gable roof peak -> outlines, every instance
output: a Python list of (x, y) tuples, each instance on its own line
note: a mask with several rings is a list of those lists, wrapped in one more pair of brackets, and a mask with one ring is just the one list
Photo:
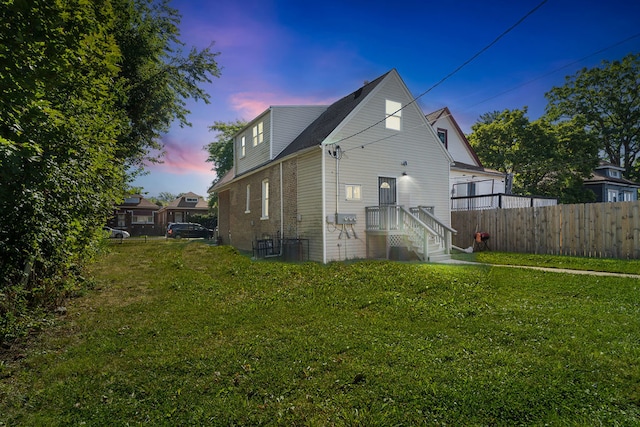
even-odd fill
[(375, 79), (336, 101), (332, 104), (314, 121), (297, 136), (275, 159), (282, 158), (299, 151), (308, 148), (321, 144), (345, 119), (391, 72), (397, 74), (397, 70), (393, 69)]

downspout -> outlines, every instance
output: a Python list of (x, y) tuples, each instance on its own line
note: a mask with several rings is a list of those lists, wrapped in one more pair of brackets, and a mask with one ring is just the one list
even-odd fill
[(266, 255), (265, 258), (274, 257), (282, 257), (283, 253), (283, 240), (284, 234), (283, 236), (284, 226), (284, 220), (283, 213), (284, 215), (283, 199), (284, 201), (283, 192), (283, 172), (282, 161), (279, 164), (280, 171), (279, 169), (280, 179), (280, 249), (278, 254)]
[(283, 200), (284, 202), (283, 189), (283, 164), (284, 163), (280, 162), (280, 241), (280, 251), (279, 256), (281, 257), (283, 254), (283, 250), (284, 228), (284, 205)]
[(320, 144), (321, 156), (321, 181), (322, 191), (321, 189), (322, 197), (322, 221), (323, 225), (322, 230), (322, 254), (323, 264), (327, 264), (327, 234), (326, 225), (324, 224), (327, 213), (326, 212), (326, 191), (325, 187), (326, 177), (326, 171), (324, 150), (324, 146)]

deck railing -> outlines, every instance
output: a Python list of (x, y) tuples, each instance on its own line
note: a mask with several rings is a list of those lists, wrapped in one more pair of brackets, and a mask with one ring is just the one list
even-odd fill
[(508, 194), (494, 194), (454, 197), (451, 198), (451, 207), (452, 211), (458, 211), (479, 210), (501, 208), (507, 209), (510, 208), (536, 207), (557, 205), (557, 199), (537, 196), (523, 196)]

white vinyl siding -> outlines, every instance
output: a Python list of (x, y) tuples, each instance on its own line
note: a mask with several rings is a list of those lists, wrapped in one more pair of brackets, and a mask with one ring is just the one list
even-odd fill
[(327, 106), (279, 106), (271, 108), (272, 133), (271, 154), (272, 159), (276, 157), (305, 129), (326, 110)]
[(322, 262), (323, 258), (322, 241), (325, 224), (321, 207), (322, 195), (322, 185), (321, 154), (324, 150), (317, 149), (318, 151), (303, 156), (298, 159), (297, 209), (300, 220), (298, 224), (298, 232), (301, 238), (309, 239), (309, 256), (311, 260)]
[(241, 142), (243, 136), (248, 141), (253, 141), (253, 129), (260, 123), (262, 123), (262, 134), (263, 142), (254, 146), (252, 142), (246, 145), (245, 156), (241, 156), (241, 145), (236, 152), (236, 174), (240, 174), (254, 168), (264, 164), (269, 160), (270, 146), (269, 136), (270, 126), (269, 112), (267, 112), (248, 125), (243, 132), (239, 136)]
[(446, 139), (446, 144), (445, 146), (453, 158), (458, 162), (459, 162), (471, 165), (480, 166), (471, 153), (470, 153), (466, 144), (461, 138), (456, 127), (449, 116), (445, 116), (440, 118), (433, 124), (433, 128), (436, 129), (438, 134), (443, 133)]
[[(449, 169), (451, 160), (434, 130), (429, 127), (420, 109), (412, 103), (402, 110), (402, 132), (390, 130), (383, 124), (376, 126), (365, 132), (341, 141), (340, 146), (345, 154), (340, 161), (340, 181), (338, 188), (344, 191), (346, 183), (361, 183), (362, 200), (343, 202), (339, 207), (341, 213), (357, 214), (357, 223), (354, 227), (358, 238), (338, 239), (339, 233), (327, 232), (327, 261), (366, 256), (365, 207), (378, 205), (378, 176), (395, 177), (397, 181), (397, 203), (408, 208), (421, 205), (434, 206), (436, 216), (444, 223), (450, 226), (450, 206)], [(411, 98), (398, 78), (390, 78), (379, 86), (369, 99), (359, 106), (349, 117), (347, 122), (334, 134), (330, 135), (330, 140), (337, 140), (354, 134), (372, 124), (382, 120), (387, 99), (396, 99), (407, 105)], [(335, 213), (335, 173), (336, 163), (334, 159), (326, 158), (326, 193), (327, 215)], [(341, 194), (338, 200), (344, 200), (345, 195)], [(408, 165), (401, 165), (406, 160)]]

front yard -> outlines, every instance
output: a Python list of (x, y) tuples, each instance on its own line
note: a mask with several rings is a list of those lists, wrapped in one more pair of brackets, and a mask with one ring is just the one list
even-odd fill
[(53, 325), (17, 348), (5, 352), (0, 367), (0, 425), (392, 425), (640, 425), (640, 279), (586, 276), (495, 267), (382, 262), (337, 263), (326, 266), (310, 263), (253, 262), (228, 247), (214, 247), (195, 241), (162, 241), (116, 244), (93, 269), (95, 287), (86, 294), (67, 302), (66, 311)]

